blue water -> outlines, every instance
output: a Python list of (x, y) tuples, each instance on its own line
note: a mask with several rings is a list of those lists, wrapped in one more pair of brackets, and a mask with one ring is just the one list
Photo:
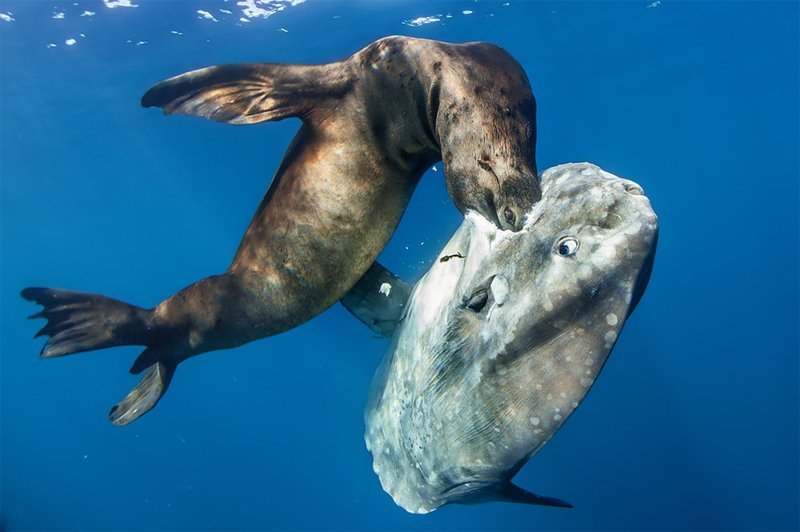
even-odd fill
[[(269, 18), (237, 23), (243, 9), (232, 1), (137, 2), (137, 9), (87, 1), (0, 2), (0, 11), (14, 20), (0, 20), (0, 174), (2, 178), (2, 494), (2, 527), (17, 529), (645, 529), (798, 529), (798, 126), (799, 4), (795, 2), (594, 2), (590, 3), (392, 2), (312, 2), (290, 6)], [(109, 425), (105, 414), (138, 380), (126, 372), (139, 348), (120, 348), (42, 361), (32, 335), (43, 324), (23, 319), (37, 309), (17, 296), (24, 286), (39, 285), (94, 291), (148, 307), (203, 276), (224, 271), (298, 124), (295, 120), (238, 128), (138, 107), (140, 97), (153, 83), (193, 68), (232, 61), (325, 62), (343, 58), (375, 39), (393, 33), (454, 41), (485, 40), (506, 47), (528, 71), (539, 105), (538, 168), (585, 159), (642, 185), (660, 216), (661, 234), (653, 280), (593, 390), (571, 420), (516, 478), (520, 486), (573, 502), (574, 510), (499, 504), (447, 507), (427, 516), (406, 515), (381, 489), (362, 439), (362, 412), (371, 376), (387, 346), (338, 306), (289, 333), (182, 364), (167, 395), (154, 411), (124, 429)], [(407, 278), (418, 277), (461, 221), (445, 192), (440, 166), (426, 175), (381, 261)], [(402, 21), (437, 14), (441, 21), (410, 27)], [(209, 11), (219, 22), (200, 18), (197, 9)]]

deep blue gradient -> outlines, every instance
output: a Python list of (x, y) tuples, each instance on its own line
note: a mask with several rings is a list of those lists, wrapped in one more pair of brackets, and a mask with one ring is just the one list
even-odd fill
[[(237, 26), (241, 7), (222, 1), (138, 2), (141, 7), (108, 9), (100, 1), (0, 2), (0, 13), (12, 12), (13, 22), (0, 21), (0, 171), (2, 178), (2, 488), (2, 524), (8, 529), (628, 529), (798, 529), (798, 101), (798, 2), (703, 2), (537, 3), (443, 2), (310, 2)], [(362, 412), (371, 376), (387, 346), (338, 306), (289, 333), (182, 363), (165, 398), (154, 411), (125, 429), (110, 426), (105, 414), (137, 381), (127, 371), (139, 348), (120, 348), (43, 361), (36, 357), (42, 341), (30, 339), (43, 323), (23, 319), (37, 308), (18, 297), (21, 287), (37, 285), (92, 291), (148, 307), (201, 277), (224, 271), (299, 122), (295, 120), (239, 128), (140, 108), (139, 97), (154, 83), (190, 69), (231, 61), (324, 62), (343, 58), (375, 39), (393, 33), (454, 41), (485, 40), (506, 47), (526, 68), (538, 100), (538, 167), (587, 160), (643, 185), (661, 219), (660, 243), (651, 285), (585, 404), (516, 478), (520, 486), (574, 503), (573, 511), (505, 504), (447, 507), (427, 516), (406, 515), (381, 489), (362, 439)], [(410, 279), (420, 275), (462, 219), (446, 195), (440, 164), (425, 176), (381, 262)], [(441, 21), (411, 28), (403, 20), (440, 14)], [(220, 22), (198, 19), (197, 8), (213, 12)]]

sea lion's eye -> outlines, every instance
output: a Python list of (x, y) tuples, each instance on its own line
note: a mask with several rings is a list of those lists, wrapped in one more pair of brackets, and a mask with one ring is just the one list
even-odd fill
[(510, 208), (506, 207), (504, 211), (504, 217), (506, 221), (510, 224), (513, 224), (515, 217), (513, 212)]
[(574, 254), (577, 250), (579, 246), (578, 240), (572, 237), (565, 237), (560, 239), (556, 246), (557, 251), (559, 255), (564, 256), (570, 256)]

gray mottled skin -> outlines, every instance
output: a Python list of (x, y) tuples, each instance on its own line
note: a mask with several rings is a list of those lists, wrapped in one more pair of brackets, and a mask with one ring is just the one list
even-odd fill
[(291, 144), (228, 269), (223, 273), (198, 281), (149, 310), (91, 294), (39, 288), (25, 289), (22, 296), (46, 307), (38, 316), (50, 321), (40, 333), (50, 336), (41, 356), (51, 357), (118, 345), (135, 344), (148, 346), (133, 365), (134, 374), (150, 368), (141, 385), (110, 413), (114, 424), (127, 424), (154, 406), (168, 385), (176, 365), (182, 360), (212, 350), (228, 348), (285, 331), (310, 319), (337, 301), (365, 272), (394, 232), (419, 178), (431, 164), (442, 158), (448, 190), (458, 209), (479, 211), (501, 227), (519, 231), (523, 215), (540, 198), (535, 161), (535, 103), (527, 78), (518, 64), (504, 50), (486, 43), (453, 44), (401, 37), (378, 40), (342, 62), (309, 66), (256, 63), (209, 67), (171, 78), (151, 88), (141, 100), (144, 107), (161, 107), (166, 114), (183, 113), (235, 124), (248, 124), (299, 116), (304, 122)]
[[(408, 512), (427, 513), (445, 504), (503, 500), (567, 507), (563, 501), (535, 495), (513, 485), (510, 479), (539, 448), (547, 442), (583, 399), (605, 362), (627, 317), (637, 303), (649, 279), (657, 238), (657, 218), (639, 186), (586, 163), (557, 166), (542, 175), (543, 198), (531, 211), (521, 232), (501, 231), (477, 214), (470, 214), (439, 256), (463, 255), (436, 262), (415, 287), (403, 315), (396, 311), (392, 317), (399, 323), (391, 347), (375, 379), (365, 417), (365, 439), (384, 489)], [(370, 308), (381, 306), (371, 287), (358, 283), (342, 302), (369, 325)], [(566, 242), (574, 238), (577, 249)]]

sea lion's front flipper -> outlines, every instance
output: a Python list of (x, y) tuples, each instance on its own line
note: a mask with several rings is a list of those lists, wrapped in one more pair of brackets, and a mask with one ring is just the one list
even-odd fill
[(349, 70), (340, 64), (318, 65), (293, 65), (266, 63), (244, 63), (209, 67), (189, 72), (158, 83), (145, 93), (141, 101), (142, 107), (161, 107), (165, 114), (186, 114), (199, 116), (217, 121), (240, 125), (293, 117), (308, 118), (316, 107), (330, 103), (346, 94), (350, 89), (354, 80)]
[(365, 324), (373, 331), (384, 336), (391, 336), (399, 323), (412, 290), (414, 287), (375, 261), (361, 278), (340, 301), (353, 315)]
[(138, 385), (119, 403), (112, 408), (109, 414), (109, 420), (116, 426), (126, 425), (134, 421), (150, 410), (156, 405), (167, 389), (174, 374), (176, 366), (168, 361), (159, 361), (148, 368)]

